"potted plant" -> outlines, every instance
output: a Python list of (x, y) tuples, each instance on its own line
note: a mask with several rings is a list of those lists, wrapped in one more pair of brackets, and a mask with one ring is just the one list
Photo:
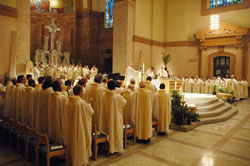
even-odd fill
[(171, 55), (169, 54), (167, 54), (163, 52), (161, 53), (162, 55), (162, 59), (165, 66), (165, 70), (167, 71), (167, 65), (171, 60)]

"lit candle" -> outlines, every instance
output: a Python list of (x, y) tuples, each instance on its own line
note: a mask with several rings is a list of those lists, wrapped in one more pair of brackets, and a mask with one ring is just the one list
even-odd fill
[(175, 80), (175, 89), (176, 91), (177, 82)]
[(142, 73), (143, 75), (144, 73), (144, 64), (143, 62)]

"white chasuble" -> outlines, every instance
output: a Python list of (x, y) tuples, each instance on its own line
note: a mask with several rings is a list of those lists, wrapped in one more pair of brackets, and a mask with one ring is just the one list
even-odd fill
[(132, 91), (129, 89), (127, 89), (123, 94), (123, 96), (127, 102), (123, 109), (123, 117), (127, 122), (127, 124), (132, 125), (132, 118), (131, 120), (132, 114), (132, 103), (133, 91)]
[(126, 101), (122, 96), (118, 94), (114, 91), (107, 90), (104, 94), (102, 98), (102, 104), (100, 114), (100, 132), (101, 132), (107, 135), (108, 140), (110, 147), (110, 149), (109, 149), (111, 153), (118, 152), (122, 152), (123, 150), (123, 114), (122, 112), (124, 107), (126, 103)]
[(104, 88), (99, 84), (95, 82), (93, 82), (88, 88), (86, 92), (86, 101), (87, 101), (91, 98), (94, 100), (91, 103), (91, 105), (94, 111), (94, 114), (92, 119), (92, 123), (95, 124), (96, 124), (98, 131), (99, 129), (99, 124), (100, 118), (99, 120), (100, 116), (100, 111), (101, 107), (102, 97), (105, 91), (105, 88)]
[(133, 98), (133, 103), (132, 120), (133, 122), (136, 126), (136, 132), (138, 139), (142, 139), (146, 140), (151, 137), (152, 137), (152, 94), (148, 89), (144, 88), (139, 88), (137, 92), (134, 93)]
[(3, 111), (5, 116), (10, 117), (11, 117), (11, 111), (12, 97), (13, 95), (11, 91), (11, 87), (14, 86), (11, 81), (8, 81), (6, 88), (5, 104), (4, 105)]
[(26, 87), (24, 92), (23, 99), (23, 107), (24, 107), (22, 115), (22, 123), (24, 123), (30, 127), (33, 127), (32, 120), (34, 109), (35, 104), (34, 103), (34, 88), (32, 87)]
[(23, 105), (23, 97), (25, 89), (25, 85), (21, 83), (18, 83), (17, 82), (14, 96), (15, 100), (15, 106), (14, 117), (13, 117), (14, 119), (20, 121), (20, 123), (22, 119)]
[(61, 122), (63, 113), (64, 113), (65, 106), (66, 102), (67, 104), (68, 98), (60, 92), (53, 92), (50, 96), (48, 106), (48, 136), (52, 138), (56, 143), (62, 143), (61, 136), (61, 132), (62, 126)]
[(158, 122), (158, 128), (160, 132), (169, 132), (169, 127), (171, 120), (171, 96), (164, 90), (160, 90), (154, 95), (153, 104), (153, 118), (157, 120)]
[(81, 99), (80, 96), (70, 96), (68, 102), (66, 103), (64, 112), (62, 120), (62, 130), (61, 135), (63, 139), (64, 144), (68, 147), (69, 151), (70, 163), (71, 166), (78, 166), (87, 165), (89, 157), (92, 155), (91, 150), (92, 136), (91, 132), (92, 132), (91, 118), (94, 112), (90, 104), (87, 104), (87, 102)]
[(39, 132), (43, 133), (47, 133), (48, 131), (48, 108), (49, 98), (50, 96), (53, 91), (51, 87), (48, 87), (50, 88), (40, 90), (40, 92), (38, 96), (37, 107), (36, 127)]

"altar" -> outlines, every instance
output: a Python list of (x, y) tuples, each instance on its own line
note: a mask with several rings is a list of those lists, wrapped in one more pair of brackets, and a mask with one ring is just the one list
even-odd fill
[(182, 82), (181, 80), (165, 78), (161, 78), (159, 79), (154, 79), (152, 80), (152, 84), (153, 84), (159, 89), (160, 84), (163, 83), (165, 84), (165, 88), (168, 93), (170, 93), (174, 90), (178, 92), (178, 93), (182, 93), (183, 91), (182, 86)]

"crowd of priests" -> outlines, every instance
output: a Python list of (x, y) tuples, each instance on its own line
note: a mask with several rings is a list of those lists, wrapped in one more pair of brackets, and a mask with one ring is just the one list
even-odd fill
[[(67, 69), (73, 71), (77, 74), (68, 73), (66, 77), (65, 74), (66, 67), (62, 66), (54, 68), (49, 66), (39, 69), (39, 76), (37, 79), (30, 75), (20, 75), (16, 78), (9, 80), (6, 86), (3, 85), (4, 79), (0, 78), (1, 100), (1, 111), (5, 116), (23, 123), (32, 128), (35, 128), (39, 133), (46, 134), (53, 139), (53, 143), (58, 144), (62, 144), (69, 149), (70, 165), (74, 166), (87, 165), (89, 157), (92, 155), (91, 149), (92, 139), (92, 127), (94, 126), (98, 129), (98, 134), (103, 134), (107, 135), (110, 153), (123, 152), (123, 131), (124, 127), (136, 127), (136, 133), (137, 141), (145, 144), (150, 143), (152, 135), (152, 121), (157, 119), (159, 134), (167, 134), (169, 131), (169, 126), (171, 119), (171, 97), (165, 90), (164, 83), (157, 87), (152, 83), (152, 76), (147, 76), (146, 80), (137, 82), (135, 78), (130, 78), (129, 82), (126, 86), (123, 81), (110, 79), (101, 74), (97, 74), (98, 69), (90, 70), (86, 67), (82, 68), (79, 66), (68, 66)], [(57, 76), (57, 71), (63, 76)], [(127, 125), (123, 125), (125, 120)]]

